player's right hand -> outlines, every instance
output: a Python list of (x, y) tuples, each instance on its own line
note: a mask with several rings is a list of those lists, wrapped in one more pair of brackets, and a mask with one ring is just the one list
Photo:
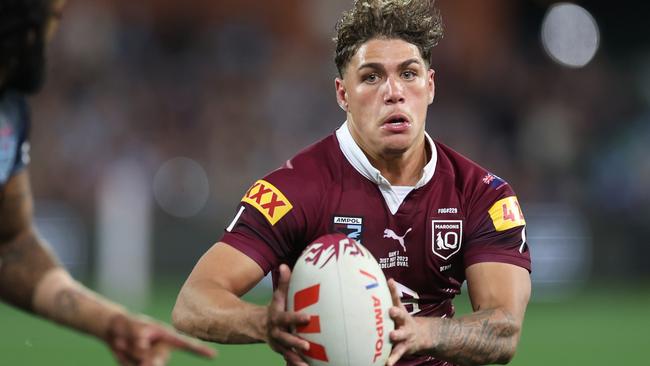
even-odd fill
[(405, 355), (416, 354), (427, 349), (426, 342), (434, 337), (430, 333), (431, 325), (426, 323), (428, 321), (423, 317), (414, 317), (410, 315), (400, 300), (399, 294), (395, 280), (391, 279), (388, 280), (388, 285), (390, 292), (393, 305), (389, 310), (389, 315), (394, 322), (395, 326), (394, 330), (389, 333), (390, 340), (393, 345), (390, 355), (385, 366), (393, 366)]
[(309, 343), (305, 340), (292, 334), (291, 329), (308, 324), (310, 319), (309, 315), (303, 313), (291, 312), (286, 310), (286, 302), (291, 271), (287, 265), (283, 264), (279, 267), (280, 276), (279, 274), (278, 288), (274, 292), (272, 300), (268, 307), (267, 326), (267, 339), (270, 346), (273, 350), (283, 355), (284, 358), (289, 366), (309, 366), (300, 355), (298, 351), (305, 352), (309, 350)]
[(171, 351), (180, 350), (188, 352), (207, 358), (212, 358), (215, 354), (214, 350), (196, 341), (181, 335), (164, 325), (143, 316), (136, 316), (128, 314), (118, 314), (111, 319), (107, 335), (105, 340), (109, 346), (120, 365), (127, 366), (161, 366), (166, 365)]

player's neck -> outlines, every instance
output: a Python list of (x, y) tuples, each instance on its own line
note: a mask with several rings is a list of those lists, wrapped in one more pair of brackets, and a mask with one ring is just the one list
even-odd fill
[(393, 186), (415, 186), (422, 176), (424, 167), (429, 159), (428, 144), (422, 139), (421, 143), (416, 145), (412, 148), (401, 154), (393, 156), (383, 157), (380, 159), (373, 159), (369, 157), (372, 165), (381, 172), (382, 176), (388, 180)]

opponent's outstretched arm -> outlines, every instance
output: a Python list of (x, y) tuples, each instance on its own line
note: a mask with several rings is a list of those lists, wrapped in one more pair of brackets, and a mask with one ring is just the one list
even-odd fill
[(466, 268), (469, 294), (474, 311), (470, 314), (453, 319), (414, 317), (410, 316), (401, 304), (394, 282), (390, 280), (389, 285), (395, 306), (390, 309), (390, 314), (395, 322), (396, 330), (391, 332), (390, 339), (394, 344), (387, 365), (392, 366), (405, 354), (429, 354), (439, 359), (462, 365), (480, 365), (497, 363), (504, 364), (509, 362), (513, 357), (520, 337), (525, 311), (531, 292), (530, 276), (526, 269), (513, 265), (502, 263), (479, 263)]
[(146, 318), (132, 315), (120, 306), (102, 298), (74, 280), (59, 264), (55, 256), (48, 250), (43, 241), (37, 234), (32, 223), (32, 200), (28, 175), (24, 170), (10, 179), (0, 191), (0, 298), (24, 310), (35, 313), (59, 323), (95, 336), (105, 341), (121, 364), (158, 365), (166, 363), (170, 349), (178, 348), (205, 356), (212, 356), (214, 351), (176, 334), (169, 329)]

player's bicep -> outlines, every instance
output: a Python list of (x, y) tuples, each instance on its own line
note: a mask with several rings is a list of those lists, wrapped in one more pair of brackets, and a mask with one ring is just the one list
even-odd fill
[(24, 170), (12, 177), (0, 191), (0, 246), (10, 241), (21, 233), (25, 232), (31, 228), (33, 205), (29, 180), (28, 172)]
[(260, 266), (255, 261), (245, 254), (224, 242), (219, 242), (211, 247), (200, 259), (189, 276), (186, 282), (187, 286), (198, 285), (208, 283), (216, 285), (238, 296), (243, 295), (256, 285), (264, 276), (264, 272)]
[(496, 262), (484, 262), (471, 265), (466, 270), (466, 275), (470, 300), (475, 311), (487, 309), (501, 309), (506, 311), (513, 316), (517, 321), (521, 323), (531, 294), (531, 282), (529, 273), (526, 269), (516, 265)]

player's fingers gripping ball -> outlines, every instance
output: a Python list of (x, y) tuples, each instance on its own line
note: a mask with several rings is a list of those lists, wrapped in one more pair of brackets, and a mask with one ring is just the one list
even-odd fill
[(311, 366), (329, 365), (353, 365), (357, 366), (376, 365), (384, 365), (391, 351), (389, 334), (395, 327), (387, 312), (392, 305), (391, 296), (383, 273), (377, 262), (367, 249), (355, 241), (341, 234), (332, 234), (321, 237), (308, 246), (296, 262), (290, 282), (288, 296), (288, 310), (306, 313), (311, 316), (309, 323), (294, 330), (296, 334), (310, 343), (309, 351), (302, 353)]

